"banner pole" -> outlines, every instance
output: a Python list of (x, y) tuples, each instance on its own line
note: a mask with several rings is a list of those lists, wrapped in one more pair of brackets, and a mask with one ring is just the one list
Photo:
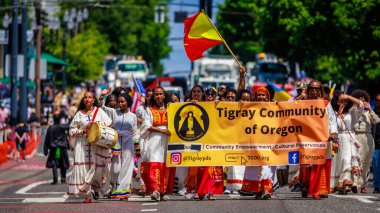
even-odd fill
[[(204, 11), (202, 8), (202, 13), (206, 16), (208, 20), (217, 33), (220, 38), (221, 38), (223, 43), (233, 57), (236, 62), (239, 66), (239, 67), (243, 67), (242, 65), (237, 58), (230, 48), (229, 46), (219, 32), (215, 26), (207, 15), (208, 14), (204, 13)], [(246, 70), (244, 74), (247, 75), (247, 74)]]

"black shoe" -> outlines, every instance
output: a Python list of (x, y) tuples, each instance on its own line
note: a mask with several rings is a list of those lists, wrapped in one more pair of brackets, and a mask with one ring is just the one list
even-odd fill
[(66, 180), (65, 179), (61, 179), (61, 184), (66, 184)]
[(57, 181), (54, 181), (49, 184), (53, 185), (56, 185), (57, 183)]
[(328, 197), (327, 193), (326, 195), (320, 195), (321, 198), (328, 198)]
[(255, 193), (243, 190), (240, 190), (239, 193), (241, 196), (255, 196), (256, 194)]
[(379, 188), (375, 188), (373, 192), (375, 194), (379, 194), (380, 193), (380, 189)]

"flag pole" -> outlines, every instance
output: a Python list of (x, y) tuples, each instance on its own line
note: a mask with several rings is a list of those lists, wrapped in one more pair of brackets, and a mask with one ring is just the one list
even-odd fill
[[(213, 23), (204, 11), (203, 9), (201, 10), (207, 18), (210, 23), (214, 29), (217, 33), (220, 38), (221, 38), (223, 43), (233, 57), (236, 62), (239, 66), (239, 67), (243, 67), (242, 65), (237, 58), (230, 48), (229, 46), (219, 32)], [(244, 74), (247, 75), (247, 74), (246, 70)]]

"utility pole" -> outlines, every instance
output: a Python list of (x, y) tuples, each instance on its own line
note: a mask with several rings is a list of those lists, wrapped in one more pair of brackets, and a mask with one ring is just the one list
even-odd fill
[(206, 14), (207, 14), (210, 19), (212, 18), (212, 0), (200, 0), (199, 3), (199, 10), (204, 10)]
[(39, 120), (41, 117), (41, 90), (40, 71), (40, 66), (41, 46), (41, 32), (42, 28), (41, 23), (41, 0), (35, 0), (35, 8), (37, 31), (36, 50), (35, 72), (35, 80), (37, 85), (36, 98), (36, 115)]
[(12, 29), (11, 57), (11, 67), (10, 71), (11, 89), (11, 126), (15, 126), (17, 122), (18, 107), (17, 102), (17, 69), (18, 47), (18, 0), (13, 0), (12, 17)]
[[(66, 61), (66, 40), (67, 28), (67, 24), (65, 21), (64, 26), (63, 32), (62, 45), (62, 58), (65, 63)], [(66, 65), (63, 65), (62, 80), (62, 94), (65, 95), (66, 93), (66, 84), (67, 80), (66, 69)]]
[(22, 122), (26, 123), (27, 121), (27, 87), (26, 85), (28, 76), (27, 75), (27, 34), (26, 30), (27, 26), (27, 0), (23, 0), (22, 12), (21, 33), (21, 38), (22, 36), (21, 43), (21, 52), (23, 56), (23, 61), (24, 65), (23, 70), (23, 77), (21, 78), (20, 105), (20, 117)]

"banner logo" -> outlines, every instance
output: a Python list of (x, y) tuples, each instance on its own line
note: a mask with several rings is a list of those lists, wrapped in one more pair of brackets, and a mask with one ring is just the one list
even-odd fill
[(178, 164), (178, 165), (182, 163), (182, 154), (179, 152), (173, 152), (175, 153), (171, 153), (170, 163), (173, 164)]
[(289, 164), (299, 164), (299, 158), (300, 156), (298, 151), (293, 151), (295, 152), (289, 152), (288, 155), (288, 160)]
[(179, 108), (175, 115), (174, 120), (174, 127), (179, 138), (185, 141), (194, 141), (199, 139), (204, 136), (208, 129), (209, 125), (209, 118), (207, 112), (200, 105), (189, 103)]

